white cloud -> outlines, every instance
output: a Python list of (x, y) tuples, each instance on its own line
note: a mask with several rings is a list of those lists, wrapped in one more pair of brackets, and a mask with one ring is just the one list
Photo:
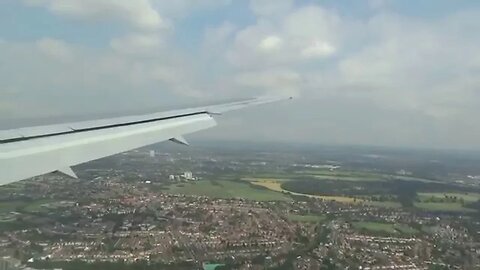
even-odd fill
[[(230, 22), (224, 22), (218, 26), (212, 27), (207, 27), (204, 34), (203, 41), (203, 48), (212, 52), (218, 53), (218, 49), (217, 51), (216, 48), (226, 46), (228, 41), (234, 33), (234, 31), (238, 28)], [(204, 52), (207, 53), (209, 52)]]
[[(91, 49), (69, 45), (61, 40), (42, 39), (34, 42), (5, 42), (0, 45), (0, 57), (4, 65), (0, 65), (0, 99), (6, 104), (0, 104), (0, 123), (7, 124), (20, 118), (33, 118), (56, 117), (60, 119), (65, 115), (94, 115), (99, 113), (112, 112), (125, 113), (133, 110), (138, 111), (166, 107), (171, 107), (194, 96), (198, 98), (198, 93), (194, 87), (194, 76), (190, 76), (189, 66), (171, 52), (164, 52), (146, 57), (115, 53), (108, 49)], [(68, 55), (73, 55), (75, 61), (64, 61)], [(25, 122), (17, 122), (21, 125)]]
[(280, 48), (282, 43), (282, 39), (279, 37), (274, 35), (270, 35), (261, 40), (258, 46), (261, 50), (268, 51), (270, 51), (275, 50)]
[(36, 45), (41, 52), (47, 55), (63, 61), (73, 60), (74, 55), (69, 45), (65, 42), (64, 41), (50, 38), (44, 38), (37, 41), (36, 40)]
[(294, 0), (250, 0), (250, 8), (253, 12), (255, 14), (259, 16), (278, 17), (287, 13), (293, 8), (294, 4)]
[(282, 95), (297, 96), (299, 92), (302, 81), (301, 75), (294, 71), (287, 68), (283, 68), (281, 69), (273, 69), (263, 70), (251, 72), (244, 72), (239, 74), (235, 77), (235, 81), (238, 85), (256, 88), (261, 92), (270, 95)]
[[(20, 104), (24, 104), (40, 114), (104, 110), (115, 111), (119, 108), (145, 108), (162, 102), (173, 107), (182, 99), (195, 97), (203, 100), (266, 94), (298, 94), (302, 97), (290, 104), (265, 108), (264, 113), (241, 112), (242, 121), (236, 122), (234, 118), (222, 130), (222, 125), (214, 132), (217, 136), (244, 139), (250, 137), (270, 139), (275, 133), (275, 139), (318, 142), (427, 146), (468, 147), (480, 144), (480, 126), (475, 116), (480, 113), (480, 57), (477, 52), (480, 42), (474, 30), (480, 27), (478, 12), (472, 11), (431, 18), (408, 17), (372, 8), (373, 17), (356, 19), (316, 5), (292, 5), (290, 1), (252, 1), (249, 6), (257, 19), (250, 25), (234, 24), (228, 21), (206, 27), (200, 50), (187, 50), (161, 29), (164, 23), (141, 23), (135, 14), (146, 8), (132, 7), (125, 14), (117, 5), (131, 5), (123, 1), (77, 1), (65, 2), (37, 0), (35, 4), (47, 6), (53, 13), (77, 18), (100, 20), (104, 18), (120, 20), (136, 27), (123, 37), (114, 38), (107, 49), (89, 49), (55, 39), (45, 39), (30, 43), (0, 42), (0, 78), (0, 115), (9, 117), (28, 113)], [(223, 1), (194, 2), (181, 1), (152, 1), (147, 4), (161, 18), (171, 18), (173, 24), (198, 8), (217, 8)], [(259, 124), (250, 130), (242, 129), (242, 124), (249, 121)], [(63, 7), (72, 2), (76, 7)]]
[[(282, 18), (259, 15), (255, 24), (247, 26), (237, 32), (227, 53), (229, 62), (239, 70), (235, 80), (238, 85), (258, 89), (266, 89), (279, 92), (301, 92), (301, 97), (290, 116), (299, 121), (287, 123), (299, 131), (304, 140), (318, 140), (317, 134), (321, 133), (324, 140), (341, 143), (364, 143), (402, 146), (406, 145), (436, 147), (466, 147), (477, 144), (480, 136), (480, 126), (474, 115), (480, 114), (480, 80), (478, 74), (480, 67), (480, 58), (477, 52), (480, 40), (471, 30), (480, 27), (478, 12), (470, 11), (432, 19), (409, 17), (389, 12), (376, 11), (374, 16), (360, 21), (338, 15), (335, 11), (315, 6), (303, 6), (291, 10)], [(311, 125), (307, 127), (301, 122), (309, 117), (301, 111), (313, 114), (327, 114), (331, 117), (327, 119), (320, 117), (308, 120)], [(275, 133), (288, 134), (286, 130), (279, 128)], [(324, 106), (327, 110), (316, 106), (315, 102)], [(452, 135), (450, 130), (455, 130), (460, 134)], [(324, 99), (333, 104), (325, 104)], [(259, 47), (270, 49), (262, 51)], [(315, 134), (310, 137), (304, 134)]]
[(175, 68), (174, 68), (170, 66), (154, 66), (151, 71), (151, 75), (153, 79), (169, 83), (171, 84), (179, 82), (185, 79), (181, 76), (181, 72)]
[(188, 67), (180, 66), (178, 64), (168, 65), (152, 64), (148, 69), (149, 76), (148, 80), (150, 80), (155, 83), (159, 82), (163, 84), (171, 91), (177, 95), (192, 98), (202, 99), (207, 97), (209, 93), (204, 93), (200, 87), (194, 87), (195, 75), (190, 73), (192, 72), (186, 68)]
[(141, 30), (156, 30), (164, 28), (170, 28), (173, 24), (172, 20), (180, 19), (190, 14), (199, 10), (210, 10), (226, 6), (231, 3), (231, 0), (176, 0), (172, 1), (168, 0), (66, 0), (21, 0), (26, 4), (30, 6), (39, 6), (44, 7), (54, 14), (77, 19), (100, 21), (113, 20), (124, 22), (129, 24)]
[(121, 53), (132, 54), (155, 54), (157, 50), (161, 48), (163, 44), (162, 40), (159, 34), (154, 33), (150, 34), (146, 34), (134, 33), (136, 34), (131, 34), (125, 37), (119, 38), (115, 38), (111, 40), (110, 45), (114, 50)]
[(49, 9), (52, 13), (69, 17), (91, 20), (98, 20), (115, 19), (124, 21), (136, 27), (143, 29), (156, 29), (167, 26), (167, 24), (156, 10), (152, 6), (151, 2), (148, 0), (137, 0), (133, 1), (127, 0), (70, 0), (66, 1), (62, 0), (24, 0), (25, 3), (35, 6), (44, 6)]
[(223, 7), (229, 5), (233, 0), (151, 0), (152, 4), (159, 13), (169, 18), (178, 19), (190, 15), (194, 12), (201, 10), (211, 10)]
[(473, 100), (477, 100), (473, 91), (476, 87), (480, 87), (480, 82), (472, 72), (480, 65), (479, 59), (472, 59), (469, 55), (474, 55), (480, 39), (473, 39), (458, 32), (458, 28), (452, 29), (448, 20), (430, 24), (405, 18), (386, 16), (380, 16), (372, 19), (367, 27), (378, 42), (364, 48), (357, 53), (343, 59), (339, 63), (339, 84), (345, 84), (370, 90), (362, 95), (369, 97), (381, 106), (400, 109), (413, 110), (430, 115), (438, 119), (444, 119), (457, 114), (461, 115), (463, 110), (461, 104), (471, 104)]
[(314, 5), (306, 6), (296, 9), (287, 16), (284, 21), (284, 28), (286, 33), (292, 37), (302, 39), (304, 38), (310, 40), (313, 38), (322, 39), (335, 39), (340, 34), (339, 30), (345, 30), (343, 29), (339, 29), (342, 23), (341, 19), (334, 10), (330, 10)]
[[(326, 58), (333, 55), (338, 51), (343, 33), (343, 25), (339, 17), (334, 11), (326, 10), (318, 6), (307, 6), (290, 10), (288, 14), (281, 20), (269, 17), (261, 17), (255, 25), (249, 26), (241, 30), (236, 34), (233, 45), (227, 53), (227, 56), (233, 65), (244, 67), (273, 66), (280, 64), (297, 64), (307, 60)], [(269, 54), (265, 54), (264, 51), (269, 51)]]
[(301, 51), (301, 55), (306, 58), (320, 58), (332, 55), (336, 52), (336, 48), (329, 44), (330, 43), (319, 41), (315, 41), (312, 45), (308, 46)]

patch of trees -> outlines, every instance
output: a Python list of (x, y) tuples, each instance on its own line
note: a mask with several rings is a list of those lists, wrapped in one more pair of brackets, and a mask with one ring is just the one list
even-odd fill
[(119, 230), (123, 223), (123, 221), (126, 216), (125, 214), (119, 214), (111, 213), (104, 215), (103, 218), (102, 218), (104, 222), (106, 221), (110, 221), (114, 223), (113, 232), (115, 232)]
[(435, 196), (431, 196), (423, 200), (424, 202), (439, 203), (460, 203), (464, 206), (465, 202), (463, 198), (461, 196), (460, 198), (456, 196), (453, 195), (451, 196), (444, 194), (444, 196), (443, 197)]
[(478, 211), (476, 213), (477, 217), (480, 217), (480, 200), (479, 200), (475, 202), (467, 203), (466, 202), (465, 207), (470, 208)]

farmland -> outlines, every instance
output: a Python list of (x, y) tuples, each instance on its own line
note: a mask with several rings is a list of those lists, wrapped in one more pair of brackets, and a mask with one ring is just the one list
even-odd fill
[(220, 180), (218, 181), (208, 180), (193, 182), (174, 184), (170, 185), (166, 191), (167, 193), (176, 194), (181, 194), (199, 196), (205, 196), (213, 198), (222, 198), (226, 199), (231, 198), (241, 198), (260, 201), (285, 201), (290, 199), (287, 195), (264, 188), (260, 187), (256, 187), (246, 182), (230, 181)]

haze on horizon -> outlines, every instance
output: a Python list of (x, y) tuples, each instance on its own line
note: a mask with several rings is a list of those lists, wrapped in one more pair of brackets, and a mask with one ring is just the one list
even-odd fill
[(150, 0), (5, 0), (0, 5), (0, 127), (27, 124), (24, 119), (62, 118), (66, 115), (90, 115), (144, 110), (154, 108), (178, 108), (185, 104), (201, 104), (239, 97), (270, 95), (297, 95), (294, 101), (260, 107), (223, 116), (218, 127), (192, 136), (196, 138), (338, 144), (377, 145), (403, 147), (480, 149), (480, 55), (478, 51), (480, 47), (480, 2), (463, 0), (375, 0), (365, 1), (261, 0), (239, 1), (228, 0), (176, 1)]

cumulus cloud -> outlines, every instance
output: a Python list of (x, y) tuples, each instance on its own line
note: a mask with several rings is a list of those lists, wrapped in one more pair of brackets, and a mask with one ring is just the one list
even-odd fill
[(69, 45), (65, 42), (61, 40), (49, 38), (44, 38), (37, 41), (36, 40), (36, 45), (39, 50), (43, 53), (49, 56), (65, 61), (72, 60), (74, 56), (74, 55)]
[(160, 49), (163, 44), (161, 37), (157, 34), (145, 34), (138, 33), (132, 34), (121, 38), (115, 38), (111, 40), (110, 45), (114, 50), (121, 53), (132, 54), (141, 54), (146, 55), (151, 54)]
[(173, 1), (169, 0), (151, 0), (152, 4), (161, 14), (170, 18), (177, 19), (190, 15), (194, 12), (204, 10), (212, 10), (227, 6), (233, 1), (231, 0), (177, 0)]
[[(443, 20), (435, 24), (427, 24), (420, 20), (416, 21), (411, 19), (387, 16), (379, 16), (371, 19), (367, 27), (372, 35), (376, 36), (377, 42), (360, 50), (356, 54), (346, 57), (339, 62), (339, 84), (345, 84), (369, 89), (368, 93), (364, 94), (383, 106), (419, 111), (441, 119), (453, 113), (461, 113), (462, 109), (459, 103), (469, 104), (476, 99), (474, 89), (480, 85), (480, 81), (475, 78), (474, 71), (479, 66), (480, 61), (470, 58), (469, 55), (475, 55), (476, 47), (480, 40), (459, 33), (457, 27), (451, 28), (451, 19)], [(455, 22), (467, 21), (465, 17)]]
[(311, 45), (306, 47), (301, 51), (301, 55), (306, 58), (320, 58), (324, 57), (329, 56), (335, 53), (336, 49), (336, 48), (329, 44), (330, 43), (319, 41), (314, 41)]
[(279, 37), (274, 35), (270, 35), (261, 40), (258, 46), (261, 50), (267, 51), (271, 51), (277, 49), (279, 49), (282, 43), (282, 39)]
[(233, 65), (246, 67), (251, 66), (259, 66), (283, 64), (296, 64), (300, 62), (316, 59), (328, 58), (337, 52), (342, 32), (340, 19), (337, 14), (333, 11), (326, 10), (318, 6), (306, 6), (290, 10), (286, 16), (281, 20), (269, 17), (262, 17), (255, 25), (249, 26), (241, 30), (236, 34), (233, 46), (227, 53), (228, 58)]
[[(301, 92), (301, 97), (293, 107), (289, 117), (297, 118), (300, 123), (308, 110), (312, 114), (333, 114), (333, 118), (312, 120), (309, 128), (302, 124), (288, 123), (301, 130), (300, 134), (322, 134), (322, 138), (340, 143), (353, 142), (357, 143), (368, 142), (374, 144), (441, 147), (445, 144), (463, 147), (474, 144), (480, 134), (479, 123), (470, 116), (480, 113), (480, 80), (478, 76), (480, 58), (476, 52), (480, 39), (469, 30), (479, 27), (478, 12), (464, 11), (432, 19), (405, 16), (389, 12), (379, 11), (362, 20), (341, 16), (334, 11), (317, 6), (301, 6), (292, 8), (284, 18), (280, 19), (258, 14), (258, 21), (239, 30), (226, 53), (230, 63), (238, 69), (238, 74), (235, 78), (237, 84), (260, 89), (277, 89), (282, 92), (287, 91)], [(387, 1), (376, 2), (375, 9), (387, 6)], [(449, 130), (461, 130), (456, 141)], [(334, 118), (342, 121), (333, 120), (335, 125), (329, 125), (328, 120)], [(327, 106), (324, 100), (332, 103)], [(320, 106), (330, 109), (324, 111)], [(278, 133), (286, 134), (284, 129)]]
[[(192, 86), (192, 77), (188, 75), (188, 68), (172, 54), (161, 53), (147, 58), (112, 52), (108, 49), (89, 49), (69, 45), (64, 41), (44, 38), (34, 42), (5, 42), (0, 45), (0, 57), (5, 65), (0, 65), (0, 98), (3, 102), (0, 106), (0, 124), (4, 127), (9, 127), (12, 121), (16, 122), (17, 126), (26, 123), (17, 120), (23, 118), (40, 118), (51, 117), (62, 120), (63, 115), (90, 115), (94, 117), (98, 114), (115, 112), (122, 114), (132, 111), (139, 111), (157, 109), (164, 107), (169, 108), (198, 94)], [(70, 59), (70, 55), (74, 56), (73, 61), (64, 61), (64, 59)], [(69, 51), (64, 50), (66, 45)]]
[(165, 0), (137, 0), (133, 1), (127, 0), (70, 0), (66, 1), (60, 0), (22, 0), (26, 5), (44, 7), (54, 14), (70, 18), (94, 21), (100, 21), (111, 20), (123, 22), (135, 27), (139, 30), (145, 31), (162, 29), (171, 27), (174, 20), (180, 19), (194, 12), (201, 10), (211, 10), (226, 6), (231, 3), (231, 0), (177, 0), (173, 1)]
[(250, 8), (253, 12), (255, 14), (259, 16), (273, 17), (277, 17), (285, 14), (289, 12), (293, 8), (294, 4), (294, 0), (251, 0), (250, 3)]
[(104, 0), (100, 1), (96, 0), (71, 0), (67, 1), (59, 0), (24, 0), (25, 3), (35, 6), (43, 6), (55, 14), (76, 18), (90, 20), (99, 20), (114, 19), (124, 21), (136, 27), (143, 29), (157, 29), (166, 26), (166, 22), (154, 8), (149, 0), (138, 0), (134, 1), (124, 0)]
[[(126, 27), (123, 36), (114, 37), (103, 49), (87, 49), (58, 39), (46, 38), (31, 42), (18, 43), (7, 40), (0, 42), (0, 57), (5, 64), (0, 66), (0, 100), (27, 104), (41, 113), (84, 111), (86, 106), (91, 110), (115, 111), (119, 107), (151, 107), (160, 101), (173, 107), (182, 99), (216, 99), (266, 94), (300, 95), (295, 102), (245, 111), (225, 118), (221, 126), (207, 136), (236, 139), (256, 138), (288, 140), (329, 143), (347, 143), (447, 147), (469, 147), (479, 144), (480, 125), (474, 116), (480, 114), (480, 57), (477, 52), (480, 38), (473, 34), (480, 26), (478, 10), (463, 11), (430, 18), (403, 15), (384, 8), (387, 1), (371, 1), (365, 4), (370, 13), (357, 17), (338, 12), (334, 7), (326, 8), (313, 1), (308, 4), (289, 1), (252, 0), (248, 6), (255, 19), (250, 23), (234, 20), (204, 25), (203, 38), (197, 45), (195, 39), (179, 41), (181, 28), (172, 27), (170, 32), (162, 30), (167, 17), (173, 25), (196, 10), (206, 8), (212, 9), (225, 5), (229, 1), (140, 1), (139, 7), (127, 7), (126, 1), (69, 1), (76, 7), (64, 7), (68, 3), (52, 0), (28, 0), (32, 4), (45, 6), (55, 14), (81, 19), (111, 19), (128, 23), (133, 27)], [(161, 23), (143, 22), (131, 14), (141, 14), (150, 8), (157, 13)], [(27, 113), (21, 107), (0, 103), (0, 116)], [(248, 131), (241, 127), (246, 123), (256, 126)], [(75, 100), (75, 104), (64, 104), (66, 100)]]
[(256, 88), (266, 91), (266, 94), (275, 95), (281, 95), (298, 96), (302, 79), (300, 74), (294, 71), (287, 68), (282, 68), (280, 69), (275, 69), (263, 70), (251, 72), (245, 72), (238, 74), (235, 78), (235, 82), (240, 85)]
[(207, 51), (218, 53), (218, 48), (222, 48), (227, 45), (228, 41), (235, 32), (237, 28), (235, 25), (228, 21), (216, 26), (212, 27), (212, 26), (206, 28), (203, 39), (203, 47), (205, 50), (204, 54), (209, 52)]

